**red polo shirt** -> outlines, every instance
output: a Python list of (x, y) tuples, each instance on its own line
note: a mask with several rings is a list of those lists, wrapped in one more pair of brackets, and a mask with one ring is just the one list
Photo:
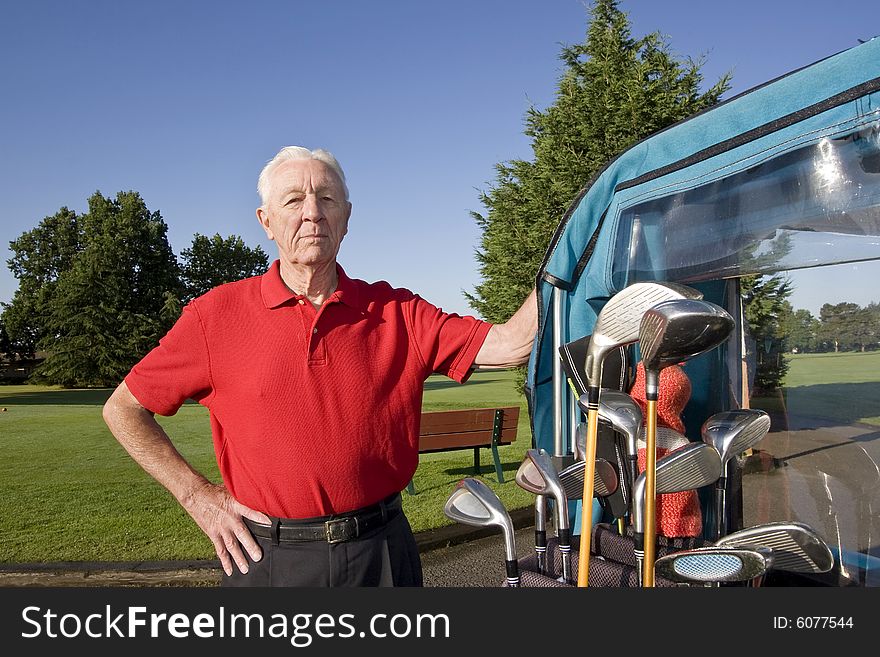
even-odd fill
[(424, 380), (435, 371), (464, 383), (491, 325), (476, 319), (445, 313), (406, 289), (396, 289), (384, 282), (370, 283), (350, 278), (338, 267), (338, 288), (317, 312), (308, 300), (292, 293), (282, 281), (277, 259), (265, 275), (223, 285), (192, 301), (159, 345), (143, 358), (125, 378), (128, 388), (145, 408), (160, 415), (173, 415), (190, 397), (208, 408), (218, 466), (228, 490), (243, 504), (277, 517), (302, 518), (345, 512), (371, 504), (405, 487), (417, 468), (420, 412)]

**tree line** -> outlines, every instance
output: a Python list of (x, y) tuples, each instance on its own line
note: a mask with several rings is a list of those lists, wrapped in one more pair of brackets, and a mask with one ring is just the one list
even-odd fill
[(880, 348), (880, 304), (873, 302), (864, 307), (850, 301), (833, 304), (827, 303), (820, 308), (818, 319), (807, 310), (802, 309), (794, 310), (789, 303), (785, 305), (779, 319), (779, 337), (786, 351), (792, 353), (801, 353), (859, 351), (863, 352)]
[(239, 236), (194, 235), (191, 245), (176, 256), (167, 239), (167, 225), (158, 211), (150, 211), (142, 197), (136, 191), (125, 191), (111, 198), (97, 192), (88, 199), (88, 210), (82, 215), (64, 207), (9, 243), (13, 256), (6, 262), (19, 284), (11, 302), (4, 304), (0, 322), (0, 354), (11, 360), (33, 358), (38, 351), (47, 355), (31, 376), (32, 381), (75, 387), (116, 386), (134, 364), (151, 349), (178, 318), (184, 304), (217, 285), (262, 273), (268, 268), (268, 255), (258, 246), (250, 249)]

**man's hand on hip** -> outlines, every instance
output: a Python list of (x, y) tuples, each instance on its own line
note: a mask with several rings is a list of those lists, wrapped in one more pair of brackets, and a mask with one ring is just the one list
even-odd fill
[(243, 546), (253, 561), (259, 561), (262, 557), (262, 551), (242, 519), (244, 517), (262, 524), (271, 524), (269, 517), (238, 502), (224, 486), (207, 482), (192, 493), (184, 507), (201, 529), (211, 540), (225, 572), (228, 576), (233, 574), (233, 560), (243, 574), (248, 572), (248, 562), (242, 550)]

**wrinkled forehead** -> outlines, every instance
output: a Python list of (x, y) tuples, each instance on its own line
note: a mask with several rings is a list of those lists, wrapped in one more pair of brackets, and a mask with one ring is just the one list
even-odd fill
[(295, 191), (333, 191), (344, 196), (344, 186), (338, 175), (330, 166), (319, 160), (311, 159), (290, 160), (280, 163), (270, 174), (270, 196), (276, 197)]

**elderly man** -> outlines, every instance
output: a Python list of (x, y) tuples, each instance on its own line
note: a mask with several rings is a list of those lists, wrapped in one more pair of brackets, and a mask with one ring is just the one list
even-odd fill
[[(352, 214), (344, 174), (335, 158), (326, 151), (287, 146), (268, 162), (258, 178), (262, 205), (255, 212), (268, 237), (276, 243), (279, 257), (264, 275), (220, 286), (193, 301), (159, 345), (132, 369), (104, 406), (104, 420), (124, 448), (150, 475), (167, 488), (211, 540), (224, 570), (223, 585), (268, 586), (422, 586), (421, 563), (410, 527), (401, 509), (400, 494), (417, 467), (420, 410), (424, 380), (435, 371), (463, 383), (474, 368), (502, 368), (525, 363), (536, 332), (537, 310), (534, 291), (509, 321), (496, 325), (444, 312), (407, 290), (350, 278), (335, 260)], [(209, 408), (213, 440), (223, 484), (212, 483), (185, 462), (153, 415), (173, 415), (188, 398)]]

